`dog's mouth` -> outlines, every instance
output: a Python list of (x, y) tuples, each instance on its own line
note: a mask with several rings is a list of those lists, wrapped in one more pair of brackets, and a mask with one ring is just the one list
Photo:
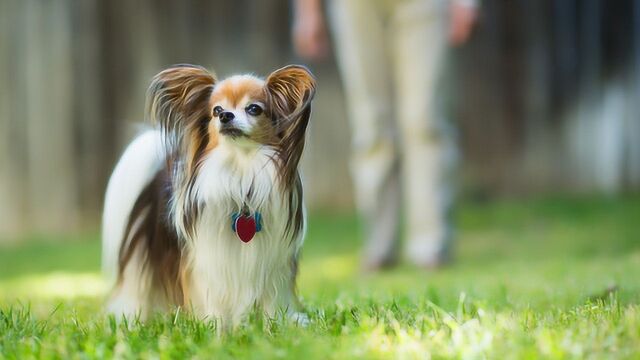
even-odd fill
[(247, 137), (247, 135), (241, 130), (235, 127), (222, 127), (219, 132), (223, 135), (228, 136), (232, 138)]

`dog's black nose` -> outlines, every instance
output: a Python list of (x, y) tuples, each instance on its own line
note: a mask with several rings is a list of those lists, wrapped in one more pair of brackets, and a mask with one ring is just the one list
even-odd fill
[(229, 122), (235, 118), (233, 117), (235, 117), (233, 113), (228, 111), (227, 111), (220, 113), (219, 118), (221, 122), (221, 123), (225, 124)]

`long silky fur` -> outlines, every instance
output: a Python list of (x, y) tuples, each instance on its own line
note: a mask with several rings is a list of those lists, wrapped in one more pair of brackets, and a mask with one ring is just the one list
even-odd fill
[[(142, 190), (131, 211), (120, 249), (118, 265), (120, 282), (129, 263), (137, 251), (142, 251), (142, 271), (149, 274), (153, 288), (161, 289), (166, 300), (178, 306), (185, 305), (188, 299), (187, 277), (189, 273), (189, 265), (185, 253), (188, 243), (194, 239), (198, 218), (203, 204), (199, 204), (195, 192), (200, 167), (207, 152), (207, 146), (217, 139), (211, 139), (206, 127), (211, 119), (210, 99), (217, 81), (215, 77), (202, 67), (190, 65), (177, 65), (161, 72), (153, 78), (147, 94), (146, 119), (161, 130), (166, 156), (166, 163), (149, 184)], [(285, 231), (290, 242), (301, 237), (304, 229), (303, 190), (298, 168), (304, 147), (306, 130), (310, 120), (312, 100), (315, 94), (315, 80), (305, 68), (297, 66), (289, 66), (273, 72), (265, 81), (266, 113), (274, 122), (279, 136), (267, 145), (275, 151), (272, 160), (277, 168), (277, 180), (286, 199), (288, 212)], [(297, 256), (291, 258), (292, 282), (294, 287), (297, 271)]]
[(216, 81), (216, 77), (202, 67), (188, 64), (180, 64), (164, 70), (154, 77), (147, 93), (147, 120), (151, 123), (159, 126), (163, 133), (168, 156), (167, 161), (167, 169), (171, 173), (173, 189), (175, 195), (172, 200), (184, 206), (171, 206), (176, 213), (172, 215), (177, 229), (183, 237), (188, 238), (193, 235), (193, 225), (197, 219), (200, 205), (192, 201), (194, 197), (192, 193), (193, 187), (197, 174), (197, 168), (200, 164), (205, 149), (209, 140), (206, 128), (211, 116), (208, 103)]
[[(187, 269), (183, 257), (184, 239), (188, 239), (193, 232), (193, 225), (198, 216), (199, 208), (197, 203), (185, 200), (193, 198), (191, 193), (197, 174), (198, 159), (202, 157), (208, 141), (206, 125), (210, 118), (208, 103), (216, 78), (202, 67), (191, 65), (177, 65), (157, 74), (152, 80), (147, 93), (146, 120), (160, 128), (165, 145), (166, 161), (165, 166), (141, 192), (131, 211), (120, 250), (118, 265), (118, 282), (121, 282), (126, 268), (136, 251), (141, 251), (143, 271), (151, 277), (152, 286), (162, 289), (166, 299), (177, 305), (184, 305), (187, 296), (185, 280)], [(177, 208), (169, 204), (178, 200), (183, 205), (177, 214), (170, 213)]]
[(305, 135), (311, 114), (311, 103), (315, 95), (316, 87), (314, 78), (309, 79), (307, 74), (311, 73), (306, 68), (296, 65), (291, 65), (278, 70), (271, 74), (267, 80), (266, 89), (266, 95), (270, 117), (276, 121), (280, 135), (279, 141), (275, 145), (277, 157), (275, 160), (278, 167), (279, 181), (284, 191), (288, 192), (288, 198), (290, 213), (287, 224), (288, 231), (295, 233), (301, 232), (303, 226), (302, 197), (302, 183), (298, 171), (298, 166), (305, 146)]

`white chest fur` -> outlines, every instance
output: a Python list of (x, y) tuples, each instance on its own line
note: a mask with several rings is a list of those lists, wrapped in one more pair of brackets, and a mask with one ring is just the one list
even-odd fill
[[(276, 182), (277, 174), (271, 151), (265, 148), (246, 150), (221, 146), (208, 155), (198, 174), (192, 197), (202, 205), (193, 233), (187, 244), (190, 273), (189, 298), (196, 313), (222, 319), (224, 323), (237, 323), (245, 313), (255, 306), (260, 307), (273, 316), (280, 310), (290, 312), (294, 301), (293, 288), (292, 259), (296, 256), (302, 241), (302, 236), (296, 239), (286, 235), (286, 224), (289, 216), (288, 205)], [(245, 205), (253, 212), (258, 211), (262, 214), (262, 228), (249, 243), (244, 243), (238, 239), (231, 226), (231, 216)]]

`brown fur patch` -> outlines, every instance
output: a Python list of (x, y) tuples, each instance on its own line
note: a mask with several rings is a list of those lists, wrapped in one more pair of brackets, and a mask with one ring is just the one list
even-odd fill
[(118, 283), (123, 281), (124, 271), (137, 250), (142, 254), (143, 270), (150, 273), (153, 288), (162, 290), (168, 301), (179, 306), (184, 305), (188, 296), (185, 285), (187, 276), (183, 256), (182, 248), (176, 233), (169, 224), (168, 211), (167, 205), (170, 197), (170, 185), (167, 170), (163, 168), (143, 190), (138, 197), (130, 214), (119, 256), (119, 268)]
[(273, 72), (268, 78), (266, 86), (267, 101), (269, 109), (269, 116), (275, 120), (280, 131), (281, 137), (277, 145), (280, 161), (280, 170), (281, 183), (288, 188), (292, 188), (297, 177), (297, 170), (304, 146), (306, 129), (310, 119), (311, 111), (311, 102), (315, 94), (315, 79), (306, 68), (299, 66), (288, 66)]
[(246, 97), (256, 101), (264, 101), (263, 85), (261, 81), (250, 77), (238, 79), (237, 81), (226, 81), (217, 86), (211, 100), (211, 110), (216, 103), (224, 102), (233, 109), (239, 106), (241, 101)]
[(186, 160), (186, 173), (190, 175), (194, 172), (198, 157), (208, 144), (208, 133), (206, 129), (211, 118), (210, 100), (214, 85), (216, 81), (215, 77), (202, 67), (184, 64), (171, 67), (161, 72), (154, 77), (148, 90), (147, 97), (147, 116), (152, 123), (160, 125), (167, 135), (169, 151), (189, 155)]
[(219, 136), (220, 136), (215, 126), (209, 125), (208, 128), (208, 137), (209, 135), (208, 143), (205, 150), (205, 154), (211, 151), (218, 146), (219, 142)]

